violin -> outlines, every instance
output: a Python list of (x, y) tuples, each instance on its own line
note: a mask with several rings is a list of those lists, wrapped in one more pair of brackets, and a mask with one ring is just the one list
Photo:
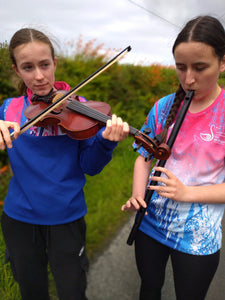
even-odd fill
[[(79, 97), (76, 95), (71, 95), (68, 99), (63, 102), (60, 106), (46, 114), (39, 121), (35, 123), (35, 126), (41, 127), (54, 126), (59, 126), (61, 130), (73, 139), (82, 140), (93, 137), (105, 124), (105, 121), (102, 121), (97, 117), (101, 114), (105, 116), (104, 120), (107, 116), (111, 117), (110, 111), (111, 109), (108, 103), (97, 101), (89, 101), (83, 103), (79, 102)], [(25, 116), (29, 121), (46, 109), (49, 105), (49, 98), (47, 103), (42, 96), (42, 101), (39, 101), (37, 96), (37, 100), (27, 107), (24, 112)], [(57, 91), (51, 94), (53, 103), (55, 98), (63, 96), (67, 91)], [(70, 108), (70, 105), (77, 108)]]
[[(45, 127), (49, 125), (54, 126), (60, 126), (62, 131), (72, 138), (79, 140), (83, 140), (94, 136), (102, 127), (106, 125), (107, 120), (111, 119), (110, 106), (106, 102), (95, 101), (79, 102), (79, 97), (76, 95), (72, 95), (58, 107), (48, 113), (37, 122), (35, 124), (36, 126)], [(161, 142), (161, 138), (159, 135), (152, 139), (146, 134), (150, 132), (148, 131), (143, 133), (133, 127), (129, 126), (129, 134), (135, 138), (136, 143), (138, 146), (135, 150), (142, 146), (153, 156), (158, 159), (167, 159), (170, 154), (170, 148), (165, 144)], [(24, 112), (26, 117), (31, 120), (48, 108), (49, 104), (48, 101), (39, 101), (37, 96), (37, 100), (27, 107)], [(68, 91), (58, 91), (52, 94), (52, 102), (56, 101), (55, 98), (62, 97)]]

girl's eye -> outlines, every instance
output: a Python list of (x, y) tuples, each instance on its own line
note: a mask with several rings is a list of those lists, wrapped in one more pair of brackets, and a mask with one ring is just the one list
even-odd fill
[(32, 70), (33, 67), (31, 65), (27, 65), (22, 68), (26, 71), (28, 71)]
[(182, 65), (178, 65), (176, 66), (177, 70), (182, 71), (186, 71), (186, 67)]
[(200, 66), (202, 67), (196, 67), (196, 71), (200, 72), (205, 70), (207, 68), (204, 66)]
[(41, 61), (39, 65), (40, 68), (45, 69), (49, 68), (49, 67), (51, 64), (52, 63), (48, 60), (43, 60), (45, 61)]
[(49, 63), (45, 63), (41, 65), (41, 67), (46, 68), (49, 66)]

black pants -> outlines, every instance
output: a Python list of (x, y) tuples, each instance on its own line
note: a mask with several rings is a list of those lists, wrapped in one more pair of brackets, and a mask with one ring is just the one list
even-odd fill
[(86, 283), (86, 273), (88, 266), (88, 261), (86, 256), (85, 245), (86, 224), (83, 218), (67, 224), (51, 226), (35, 225), (20, 222), (8, 217), (4, 212), (1, 220), (3, 233), (13, 274), (15, 279), (19, 284), (22, 297), (23, 300), (49, 300), (48, 285), (48, 261), (54, 277), (58, 294), (60, 300), (82, 300), (86, 299), (85, 295)]
[(217, 269), (219, 263), (220, 251), (216, 252), (215, 254), (198, 256), (196, 255), (191, 255), (177, 251), (163, 245), (140, 231), (138, 231), (135, 242), (135, 251), (137, 266), (141, 279), (140, 300), (161, 300), (161, 290), (164, 283), (166, 264), (170, 255), (173, 269), (176, 297), (177, 300), (204, 300), (211, 282)]

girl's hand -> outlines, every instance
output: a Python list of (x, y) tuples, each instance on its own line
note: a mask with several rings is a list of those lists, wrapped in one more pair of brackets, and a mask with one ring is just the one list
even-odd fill
[(129, 126), (127, 122), (123, 122), (121, 118), (116, 116), (117, 115), (112, 115), (112, 116), (111, 120), (108, 120), (106, 126), (105, 130), (102, 133), (103, 138), (107, 139), (111, 141), (120, 141), (124, 139), (128, 136), (129, 132)]
[(131, 197), (121, 208), (122, 211), (135, 211), (139, 210), (142, 205), (145, 209), (147, 206), (147, 205), (143, 198), (141, 197)]
[(13, 129), (14, 131), (14, 138), (17, 138), (19, 135), (20, 131), (20, 127), (18, 123), (14, 122), (12, 122), (0, 120), (0, 149), (3, 150), (4, 150), (7, 145), (8, 148), (12, 148), (12, 138), (11, 140), (9, 129)]
[(155, 185), (157, 186), (149, 185), (148, 187), (149, 189), (157, 191), (157, 193), (161, 196), (172, 199), (173, 200), (182, 202), (186, 202), (186, 197), (188, 194), (188, 186), (184, 185), (172, 172), (165, 168), (159, 167), (155, 167), (155, 171), (158, 171), (166, 175), (166, 177), (162, 177), (162, 176), (159, 177), (153, 176), (150, 178), (152, 181), (156, 181), (163, 184), (164, 185)]

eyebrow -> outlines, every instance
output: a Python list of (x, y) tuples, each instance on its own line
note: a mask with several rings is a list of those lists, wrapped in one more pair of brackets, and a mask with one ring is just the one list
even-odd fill
[[(38, 63), (40, 64), (45, 63), (51, 61), (49, 59), (45, 59), (43, 60), (42, 60)], [(26, 61), (22, 63), (21, 66), (29, 64), (33, 64), (34, 63), (30, 61)]]
[[(204, 62), (200, 61), (198, 62), (194, 62), (196, 63), (190, 64), (195, 66), (198, 65), (208, 65), (208, 62)], [(174, 64), (176, 64), (176, 66), (186, 66), (186, 64), (184, 63), (178, 62)]]

